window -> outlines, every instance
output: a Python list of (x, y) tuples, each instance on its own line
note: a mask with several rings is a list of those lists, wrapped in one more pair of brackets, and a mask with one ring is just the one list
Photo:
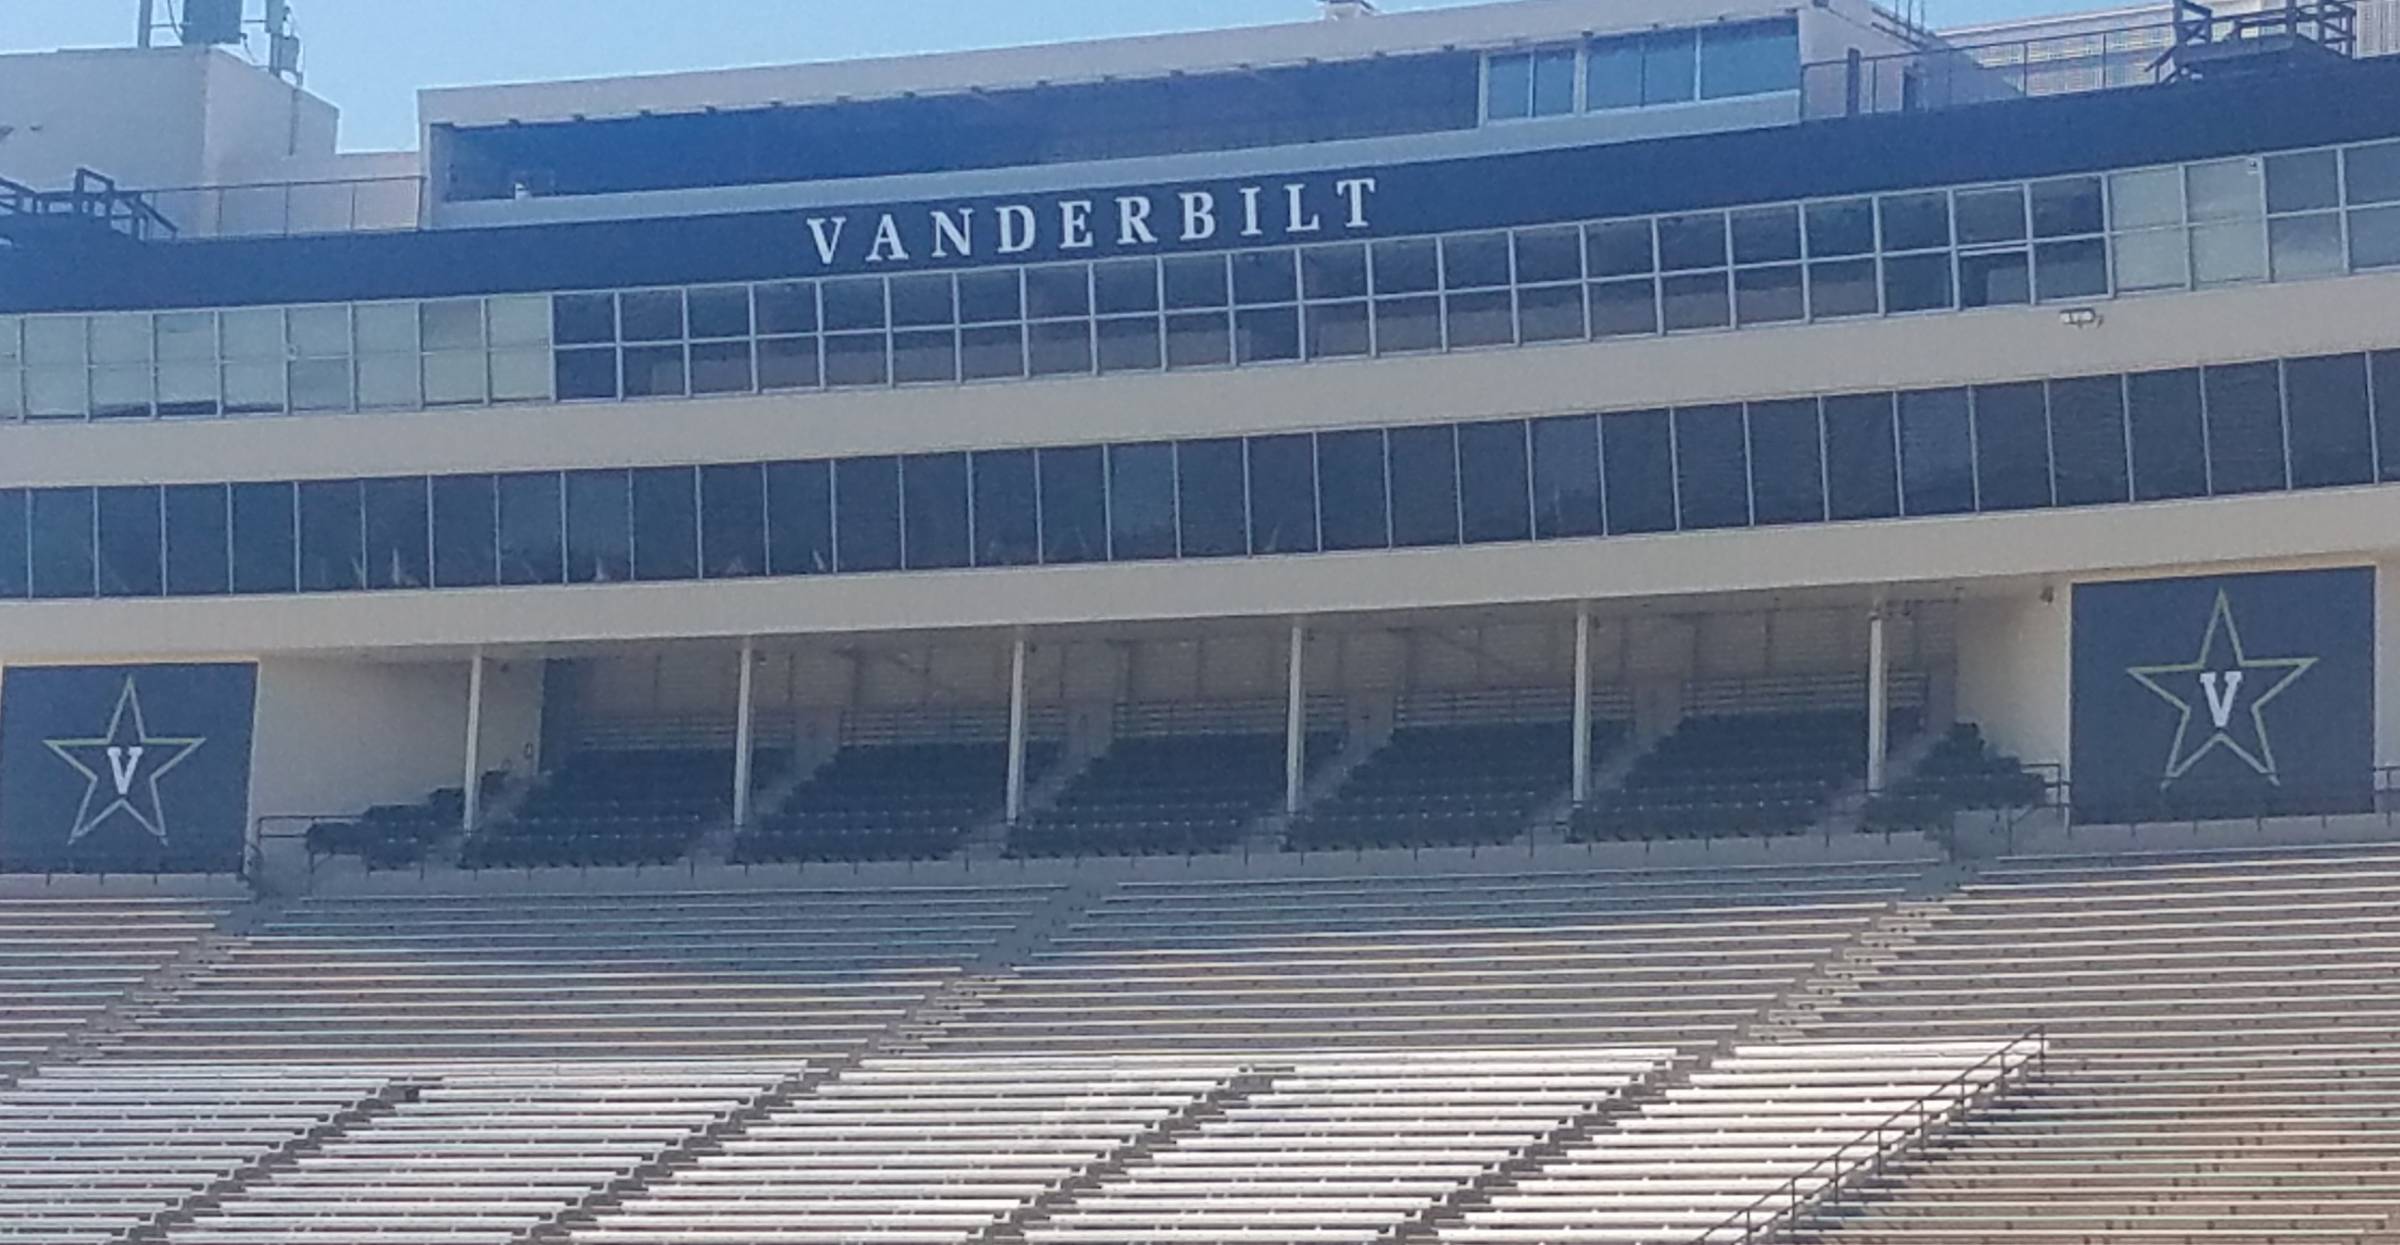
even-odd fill
[(1249, 438), (1246, 443), (1251, 517), (1251, 550), (1263, 554), (1316, 551), (1319, 547), (1317, 478), (1312, 438), (1307, 433)]
[(1566, 115), (1574, 112), (1577, 66), (1576, 48), (1539, 48), (1528, 52), (1496, 53), (1486, 57), (1486, 118), (1495, 121)]
[(898, 570), (902, 563), (899, 466), (896, 457), (870, 457), (835, 461), (833, 482), (835, 566), (844, 573)]
[(1461, 516), (1464, 539), (1470, 543), (1526, 540), (1532, 535), (1528, 504), (1530, 483), (1526, 424), (1518, 420), (1463, 424), (1457, 430)]
[(1317, 435), (1317, 464), (1323, 548), (1330, 551), (1383, 548), (1390, 544), (1391, 535), (1384, 435), (1380, 429), (1324, 433)]
[(1979, 386), (1972, 391), (1979, 506), (1985, 510), (2011, 510), (2044, 507), (2052, 505), (2051, 458), (2045, 391), (2041, 382)]
[(643, 580), (686, 580), (698, 577), (700, 564), (697, 475), (689, 466), (636, 469), (631, 474), (631, 492), (634, 577)]
[(231, 415), (282, 413), (287, 405), (285, 361), (287, 353), (285, 317), (280, 309), (229, 310), (220, 315), (220, 332), (225, 361), (222, 371), (224, 414)]
[(1699, 58), (1700, 96), (1707, 100), (1799, 89), (1801, 70), (1796, 23), (1788, 19), (1703, 27), (1700, 32)]
[(768, 572), (765, 474), (755, 463), (703, 467), (699, 478), (701, 573), (711, 579), (757, 576)]
[(832, 479), (830, 465), (825, 461), (769, 462), (764, 469), (767, 494), (767, 554), (770, 573), (780, 576), (822, 574), (832, 572), (836, 567), (832, 504)]
[(2053, 494), (2058, 505), (2086, 505), (2125, 501), (2129, 497), (2123, 381), (2117, 376), (2064, 379), (2048, 383), (2048, 403), (2053, 450)]
[(633, 578), (630, 481), (625, 470), (568, 472), (565, 477), (566, 579), (572, 583), (625, 582)]
[(484, 300), (469, 298), (431, 301), (419, 307), (423, 350), (421, 387), (425, 403), (430, 406), (480, 404), (491, 400)]
[(294, 487), (287, 483), (233, 484), (230, 489), (232, 536), (232, 591), (246, 594), (289, 593), (296, 588), (296, 523)]
[(95, 594), (95, 519), (93, 490), (88, 488), (37, 489), (31, 493), (31, 589), (35, 598), (85, 598)]
[(1392, 534), (1393, 544), (1400, 546), (1449, 545), (1459, 543), (1461, 531), (1457, 445), (1454, 427), (1447, 425), (1393, 429), (1388, 433)]
[(1819, 522), (1826, 517), (1824, 462), (1818, 405), (1815, 398), (1752, 403), (1747, 411), (1750, 459), (1756, 521), (1762, 525)]
[(901, 459), (903, 563), (908, 569), (930, 569), (968, 566), (971, 549), (967, 457), (962, 453), (909, 455)]
[(2283, 364), (2285, 407), (2289, 438), (2291, 485), (2297, 489), (2368, 483), (2374, 478), (2373, 447), (2374, 430), (2368, 408), (2368, 363), (2364, 355), (2349, 354), (2288, 360)]
[(1674, 451), (1681, 526), (1686, 530), (1746, 526), (1751, 521), (1749, 467), (1743, 409), (1739, 404), (1677, 408), (1674, 412)]
[(566, 549), (563, 532), (563, 484), (557, 473), (529, 473), (499, 476), (496, 481), (498, 554), (501, 583), (509, 585), (554, 584), (565, 579)]
[(1180, 443), (1176, 448), (1177, 485), (1180, 550), (1184, 558), (1238, 556), (1248, 552), (1246, 525), (1247, 500), (1242, 442), (1233, 438)]
[(1534, 537), (1541, 539), (1597, 535), (1602, 531), (1599, 438), (1594, 416), (1566, 416), (1534, 420), (1531, 425)]
[(367, 587), (374, 589), (403, 589), (427, 587), (431, 581), (428, 479), (415, 476), (369, 480), (363, 483)]
[(1675, 530), (1676, 514), (1674, 449), (1668, 411), (1656, 410), (1609, 414), (1600, 417), (1607, 531), (1612, 534), (1663, 532)]
[(2377, 448), (2378, 478), (2385, 481), (2400, 480), (2400, 351), (2378, 351), (2369, 356), (2370, 390), (2373, 398), (2375, 438)]
[(2274, 362), (2208, 367), (2203, 371), (2210, 491), (2217, 494), (2279, 490), (2288, 485), (2282, 424), (2279, 367)]
[(1901, 476), (1904, 513), (1913, 516), (1970, 512), (1975, 506), (1973, 448), (1968, 393), (1962, 389), (1903, 391), (1898, 398)]
[(298, 486), (300, 592), (358, 591), (366, 584), (362, 483), (356, 480), (302, 481)]
[(1051, 564), (1096, 562), (1106, 558), (1108, 535), (1103, 450), (1098, 447), (1042, 449), (1037, 454), (1043, 561)]
[(1840, 520), (1887, 518), (1899, 514), (1897, 447), (1892, 394), (1831, 395), (1823, 400), (1829, 518)]
[(1028, 450), (979, 451), (970, 457), (973, 480), (973, 527), (976, 543), (974, 563), (978, 566), (1013, 566), (1037, 564), (1040, 560), (1039, 519), (1034, 451)]
[(2199, 496), (2208, 492), (2207, 465), (2202, 428), (2199, 377), (2194, 369), (2135, 373), (2126, 378), (2127, 412), (2131, 436), (2133, 494), (2136, 501)]
[(0, 598), (19, 599), (29, 596), (30, 588), (28, 557), (30, 538), (27, 492), (23, 490), (0, 490)]
[(161, 499), (158, 488), (147, 486), (98, 488), (96, 500), (98, 526), (97, 563), (99, 594), (104, 597), (143, 597), (159, 595), (164, 590)]
[[(230, 518), (227, 491), (224, 485), (176, 485), (163, 489), (165, 592), (171, 596), (221, 595), (230, 589)], [(4, 566), (22, 560), (22, 517), (18, 515), (15, 532), (19, 539), (15, 545), (8, 545), (8, 496), (0, 494), (0, 595), (22, 595), (10, 589)]]
[(443, 588), (490, 586), (499, 580), (497, 479), (488, 475), (434, 476), (430, 486), (432, 560), (432, 583)]
[(2196, 284), (2206, 285), (2263, 279), (2267, 275), (2263, 242), (2263, 179), (2261, 161), (2245, 157), (2186, 166), (2186, 210), (2190, 223), (2191, 274)]
[(1108, 447), (1109, 478), (1110, 556), (1116, 560), (1173, 558), (1177, 552), (1176, 497), (1174, 446), (1164, 442), (1135, 445), (1119, 445)]

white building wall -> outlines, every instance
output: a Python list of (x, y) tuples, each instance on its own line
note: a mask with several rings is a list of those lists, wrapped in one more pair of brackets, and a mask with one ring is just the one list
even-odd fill
[(376, 803), (414, 802), (437, 788), (458, 786), (463, 780), (467, 671), (464, 661), (393, 663), (299, 657), (270, 657), (260, 661), (253, 749), (251, 797), (253, 818), (355, 812)]

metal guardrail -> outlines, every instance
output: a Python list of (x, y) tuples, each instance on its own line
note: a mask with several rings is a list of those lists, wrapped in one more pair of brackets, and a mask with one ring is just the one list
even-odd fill
[(43, 191), (12, 180), (0, 178), (0, 218), (83, 220), (138, 240), (175, 237), (179, 226), (158, 212), (146, 192), (121, 189), (113, 179), (88, 168), (78, 168), (68, 189)]
[[(2029, 1068), (2037, 1075), (2046, 1068), (2046, 1027), (2038, 1026), (2014, 1038), (1879, 1123), (1850, 1139), (1767, 1193), (1692, 1237), (1692, 1241), (1745, 1243), (1775, 1240), (1785, 1234), (1801, 1214), (1826, 1204), (1839, 1204), (1840, 1194), (1862, 1173), (1879, 1172), (1887, 1159), (1911, 1153), (1931, 1137), (2024, 1079)], [(1997, 1064), (1994, 1076), (1977, 1084), (1975, 1075)]]

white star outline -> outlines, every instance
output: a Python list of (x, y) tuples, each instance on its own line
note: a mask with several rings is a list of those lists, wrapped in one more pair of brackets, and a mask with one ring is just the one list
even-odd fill
[[(157, 782), (206, 743), (205, 737), (153, 737), (148, 732), (134, 676), (125, 677), (105, 731), (99, 738), (44, 739), (44, 746), (85, 778), (87, 785), (67, 840), (72, 846), (120, 811), (132, 818), (163, 845), (169, 842), (167, 819)], [(117, 742), (127, 714), (132, 717), (133, 743), (144, 749), (171, 748), (175, 754), (153, 765), (137, 780), (147, 785), (150, 814), (145, 814), (127, 794), (119, 794), (96, 814), (90, 811), (102, 781), (101, 774), (76, 756), (73, 749), (106, 749)]]
[[(2179, 715), (2161, 784), (2162, 789), (2183, 776), (2214, 749), (2222, 745), (2270, 783), (2280, 787), (2280, 777), (2263, 709), (2317, 663), (2319, 657), (2250, 658), (2245, 651), (2226, 589), (2218, 589), (2197, 657), (2190, 662), (2126, 668), (2127, 674), (2178, 710)], [(2252, 698), (2248, 710), (2260, 749), (2256, 755), (2243, 747), (2225, 728), (2213, 728), (2208, 738), (2187, 755), (2183, 752), (2194, 707), (2188, 697), (2176, 695), (2159, 680), (2167, 676), (2207, 672), (2220, 631), (2232, 648), (2232, 670), (2272, 669), (2283, 673), (2271, 687)]]

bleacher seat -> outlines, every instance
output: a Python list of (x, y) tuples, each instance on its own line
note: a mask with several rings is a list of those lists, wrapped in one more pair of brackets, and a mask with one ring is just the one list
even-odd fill
[(1637, 761), (1617, 790), (1603, 793), (1574, 812), (1569, 835), (1576, 840), (1632, 839), (1794, 833), (1816, 821), (1838, 790), (1862, 776), (1865, 768), (1865, 718), (1858, 713), (1815, 711), (1715, 715), (1689, 717)]
[[(1545, 803), (1564, 797), (1572, 777), (1572, 730), (1566, 721), (1405, 726), (1347, 777), (1340, 789), (1315, 805), (1288, 830), (1285, 845), (1292, 849), (1468, 846), (1506, 843), (1524, 834), (1534, 813)], [(1594, 754), (1606, 754), (1624, 734), (1621, 723), (1594, 722)]]
[(0, 1075), (32, 1063), (79, 1034), (114, 1007), (121, 1006), (155, 974), (200, 947), (235, 906), (231, 901), (138, 897), (0, 899)]
[(2042, 803), (2047, 794), (2043, 780), (2016, 757), (1996, 752), (1972, 722), (1953, 725), (1929, 750), (1906, 780), (1868, 800), (1863, 819), (1864, 828), (1880, 831), (1901, 831), (1943, 827), (1961, 810), (2029, 809)]
[[(303, 839), (311, 856), (356, 856), (369, 869), (414, 868), (424, 863), (431, 849), (443, 839), (459, 831), (463, 819), (464, 789), (456, 787), (439, 789), (416, 803), (373, 805), (355, 818), (322, 821), (309, 826)], [(487, 805), (506, 783), (506, 773), (496, 771), (482, 776), (483, 796)]]
[[(1185, 854), (1228, 851), (1239, 843), (1247, 827), (1276, 806), (1285, 790), (1286, 737), (1280, 733), (1250, 732), (1121, 737), (1063, 790), (1052, 806), (1012, 828), (1008, 850), (1019, 856)], [(1338, 750), (1339, 738), (1328, 734), (1312, 734), (1306, 739), (1307, 754), (1320, 762)]]
[[(594, 866), (672, 863), (689, 852), (706, 829), (730, 817), (733, 758), (731, 750), (606, 751), (579, 752), (544, 778), (512, 818), (482, 830), (468, 839), (461, 862), (470, 867)], [(762, 753), (752, 781), (763, 783), (773, 780), (772, 754)]]
[[(1005, 803), (1008, 756), (1005, 742), (867, 744), (845, 747), (791, 794), (785, 804), (735, 840), (735, 860), (745, 863), (810, 860), (938, 859), (957, 851), (965, 834), (996, 817)], [(1037, 741), (1026, 748), (1026, 780), (1030, 785), (1051, 768), (1059, 752), (1055, 744)]]

